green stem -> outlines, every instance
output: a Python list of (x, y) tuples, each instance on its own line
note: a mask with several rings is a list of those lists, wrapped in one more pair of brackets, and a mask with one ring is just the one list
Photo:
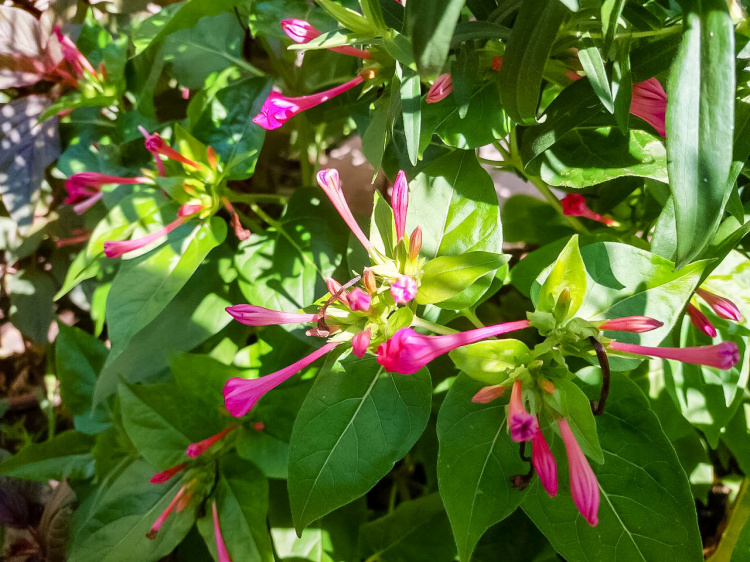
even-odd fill
[(486, 326), (478, 317), (475, 312), (469, 309), (464, 309), (461, 314), (466, 318), (477, 328), (482, 328)]
[(261, 225), (261, 224), (247, 216), (241, 212), (235, 209), (241, 223), (248, 228), (249, 228), (251, 232), (258, 233), (265, 231)]
[(256, 203), (260, 202), (273, 203), (284, 205), (288, 202), (288, 197), (280, 194), (262, 193), (239, 193), (227, 191), (225, 195), (230, 202)]
[(442, 335), (446, 335), (458, 333), (458, 331), (426, 320), (418, 317), (414, 315), (411, 325), (417, 327), (423, 328)]
[(750, 486), (750, 479), (745, 478), (742, 483), (737, 497), (728, 518), (728, 522), (722, 534), (718, 548), (708, 560), (710, 562), (730, 562), (731, 559), (737, 545), (738, 540), (743, 529), (750, 518), (750, 494), (748, 490)]
[(298, 130), (297, 147), (300, 154), (301, 176), (303, 186), (314, 186), (314, 170), (309, 158), (309, 153), (308, 149), (310, 142), (310, 126), (306, 117), (303, 115), (298, 117)]
[[(637, 39), (638, 38), (654, 37), (662, 35), (667, 35), (677, 33), (682, 31), (682, 26), (678, 25), (656, 30), (639, 32), (615, 34), (615, 40), (625, 38)], [(603, 38), (602, 33), (589, 32), (590, 37), (599, 39)], [(574, 35), (579, 36), (581, 35), (580, 31)]]

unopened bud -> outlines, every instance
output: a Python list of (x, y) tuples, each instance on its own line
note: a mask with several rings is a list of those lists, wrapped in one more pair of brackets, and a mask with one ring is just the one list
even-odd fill
[(342, 287), (342, 286), (339, 282), (332, 278), (326, 278), (325, 281), (329, 292), (331, 296), (336, 295), (337, 300), (344, 305), (348, 306), (347, 294), (345, 290), (338, 294)]
[(571, 296), (570, 289), (566, 286), (561, 292), (556, 303), (554, 311), (554, 315), (557, 320), (560, 321), (566, 317), (570, 308), (571, 300)]
[(210, 145), (207, 148), (207, 161), (210, 167), (215, 170), (218, 166), (218, 161), (216, 153), (214, 149)]
[(505, 386), (501, 385), (485, 386), (481, 389), (473, 396), (472, 401), (474, 403), (486, 404), (502, 396), (505, 390)]
[(419, 255), (422, 245), (422, 230), (420, 226), (417, 226), (412, 233), (410, 237), (409, 244), (409, 261), (415, 261)]
[(364, 286), (368, 293), (373, 294), (376, 292), (377, 288), (375, 276), (373, 272), (370, 268), (366, 268), (362, 275), (362, 282)]
[(253, 424), (253, 429), (256, 431), (263, 431), (265, 427), (264, 422), (260, 421)]
[(545, 379), (541, 379), (539, 382), (539, 386), (543, 389), (542, 390), (548, 394), (554, 394), (556, 389), (554, 384), (549, 380)]

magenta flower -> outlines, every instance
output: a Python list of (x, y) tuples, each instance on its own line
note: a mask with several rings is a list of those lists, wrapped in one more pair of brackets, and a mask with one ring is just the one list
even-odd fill
[(570, 488), (574, 503), (589, 525), (594, 526), (598, 525), (598, 511), (600, 500), (598, 481), (574, 436), (566, 419), (561, 418), (557, 420), (566, 449), (570, 478)]
[(157, 155), (162, 155), (179, 162), (198, 169), (200, 165), (189, 159), (183, 156), (178, 152), (169, 146), (158, 133), (149, 134), (144, 127), (139, 126), (139, 129), (145, 138), (145, 146), (147, 150), (153, 154), (157, 162), (157, 166), (162, 165), (159, 169), (160, 175), (162, 175), (163, 169), (163, 162), (159, 159)]
[(255, 379), (247, 379), (236, 377), (229, 380), (225, 385), (223, 391), (226, 409), (235, 417), (241, 417), (247, 414), (264, 394), (271, 390), (333, 349), (342, 342), (332, 342), (326, 344), (314, 352), (289, 366), (274, 373)]
[(633, 85), (632, 90), (632, 97), (630, 109), (630, 113), (642, 119), (654, 127), (662, 137), (666, 138), (665, 120), (667, 101), (667, 95), (659, 81), (655, 78), (651, 78), (647, 80)]
[(613, 341), (609, 346), (612, 350), (679, 361), (686, 363), (706, 366), (726, 370), (730, 369), (738, 363), (740, 358), (738, 347), (736, 343), (727, 341), (714, 345), (680, 348), (655, 348)]
[(212, 503), (212, 513), (214, 532), (218, 556), (218, 562), (233, 562), (226, 547), (221, 531), (219, 522), (217, 506), (214, 500)]
[(540, 479), (541, 484), (551, 497), (555, 497), (558, 490), (557, 469), (556, 462), (542, 431), (539, 429), (534, 435), (532, 442), (532, 463)]
[(210, 448), (225, 437), (229, 433), (237, 427), (235, 426), (231, 426), (210, 437), (199, 442), (190, 444), (186, 450), (186, 455), (191, 458), (196, 458), (202, 455)]
[(316, 314), (294, 313), (289, 313), (277, 311), (258, 306), (247, 304), (241, 304), (228, 307), (225, 310), (236, 320), (248, 326), (264, 326), (286, 324), (312, 322), (316, 320)]
[[(303, 44), (311, 41), (321, 35), (321, 32), (305, 20), (297, 19), (287, 19), (281, 21), (280, 24), (283, 30), (290, 39), (296, 43)], [(367, 51), (349, 46), (342, 46), (340, 47), (332, 47), (328, 49), (331, 51), (364, 59), (371, 59), (372, 55)]]
[(93, 77), (97, 78), (96, 71), (88, 60), (79, 50), (74, 42), (67, 36), (63, 34), (59, 26), (55, 26), (53, 30), (60, 45), (63, 57), (73, 68), (79, 76), (85, 71)]
[(363, 80), (362, 76), (358, 76), (343, 84), (328, 90), (312, 95), (297, 97), (286, 97), (276, 92), (271, 92), (261, 108), (261, 112), (253, 118), (253, 122), (267, 130), (273, 130), (279, 128), (288, 120), (296, 114), (318, 105), (360, 84)]
[(588, 208), (585, 199), (582, 195), (575, 193), (569, 193), (561, 201), (564, 215), (569, 216), (584, 217), (604, 224), (609, 226), (618, 224), (612, 219), (604, 217)]
[(338, 172), (334, 169), (323, 169), (317, 173), (316, 178), (319, 185), (324, 191), (329, 198), (340, 215), (363, 246), (369, 251), (371, 247), (371, 243), (359, 226), (353, 216), (344, 196)]
[(687, 307), (687, 312), (693, 325), (699, 330), (712, 338), (716, 337), (717, 333), (715, 326), (710, 321), (699, 309), (692, 304), (690, 302)]
[(370, 309), (371, 301), (371, 296), (358, 288), (354, 288), (347, 296), (347, 301), (349, 306), (352, 311), (359, 311), (366, 312)]
[(108, 175), (95, 172), (81, 172), (73, 175), (66, 180), (65, 186), (68, 193), (65, 203), (73, 206), (74, 211), (78, 214), (81, 214), (94, 205), (102, 196), (101, 187), (108, 184), (129, 185), (145, 183), (150, 179), (143, 177), (128, 178)]
[[(129, 252), (142, 248), (154, 242), (160, 238), (167, 235), (180, 226), (189, 220), (191, 216), (201, 210), (202, 206), (183, 205), (178, 212), (178, 218), (174, 221), (152, 233), (144, 237), (138, 239), (122, 241), (108, 241), (104, 242), (104, 252), (107, 257), (112, 258), (118, 258)], [(192, 214), (185, 214), (188, 212)]]
[(177, 473), (184, 469), (187, 465), (187, 463), (182, 463), (177, 465), (155, 474), (150, 478), (150, 483), (157, 484), (161, 484), (166, 482), (170, 479)]
[(505, 390), (505, 386), (499, 384), (497, 385), (485, 386), (476, 393), (472, 398), (473, 403), (487, 404), (502, 396)]
[(636, 333), (645, 333), (662, 327), (663, 323), (655, 319), (643, 316), (631, 316), (607, 320), (598, 326), (600, 330), (609, 331), (620, 331)]
[(407, 375), (415, 373), (437, 357), (449, 352), (454, 349), (491, 337), (511, 332), (529, 327), (529, 320), (520, 320), (466, 331), (450, 335), (428, 336), (419, 334), (410, 328), (401, 328), (388, 340), (380, 345), (377, 350), (377, 360), (388, 371)]
[(728, 299), (701, 288), (697, 288), (696, 292), (713, 310), (719, 317), (737, 322), (742, 322), (743, 318), (738, 308), (733, 302)]
[(167, 519), (182, 501), (182, 499), (186, 492), (187, 484), (184, 484), (180, 489), (167, 507), (158, 517), (150, 529), (146, 536), (151, 540), (155, 539), (159, 531)]
[(406, 219), (408, 204), (408, 183), (404, 171), (402, 170), (398, 172), (396, 180), (393, 187), (391, 201), (394, 214), (397, 242), (401, 241), (404, 237), (406, 225)]
[(441, 101), (453, 91), (453, 87), (451, 75), (446, 73), (439, 76), (434, 82), (430, 88), (427, 95), (426, 100), (427, 103), (435, 103)]
[(417, 295), (418, 290), (416, 282), (412, 277), (405, 275), (400, 275), (392, 284), (390, 288), (390, 292), (396, 303), (404, 305), (412, 301)]
[(534, 436), (539, 430), (537, 418), (525, 410), (523, 402), (522, 395), (522, 380), (517, 380), (513, 383), (508, 409), (508, 424), (512, 440), (519, 443), (533, 439)]
[(370, 343), (371, 337), (371, 331), (367, 329), (359, 333), (354, 336), (351, 341), (352, 345), (352, 351), (354, 355), (360, 358), (364, 357), (366, 353)]

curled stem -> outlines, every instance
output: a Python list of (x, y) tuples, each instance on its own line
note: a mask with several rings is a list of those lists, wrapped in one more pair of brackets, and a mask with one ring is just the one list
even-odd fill
[(589, 338), (596, 353), (602, 372), (602, 384), (600, 398), (598, 401), (592, 402), (592, 411), (595, 416), (601, 415), (603, 413), (610, 388), (610, 369), (607, 354), (602, 345), (595, 337), (591, 336)]

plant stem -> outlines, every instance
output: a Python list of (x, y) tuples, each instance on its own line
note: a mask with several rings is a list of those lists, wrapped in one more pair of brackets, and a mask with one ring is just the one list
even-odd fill
[(482, 328), (486, 326), (478, 317), (475, 312), (469, 309), (462, 310), (462, 315), (466, 318), (477, 328)]
[(721, 536), (720, 542), (718, 547), (707, 561), (711, 562), (730, 562), (741, 533), (750, 516), (750, 494), (748, 490), (750, 486), (750, 479), (745, 478), (742, 483), (737, 497), (729, 514), (727, 524)]
[(256, 203), (259, 202), (276, 203), (284, 205), (288, 202), (288, 197), (280, 194), (262, 193), (237, 193), (228, 191), (225, 196), (229, 201), (234, 202)]
[(442, 335), (446, 335), (458, 333), (458, 331), (450, 328), (445, 327), (418, 317), (414, 315), (411, 325), (417, 327), (423, 328)]

